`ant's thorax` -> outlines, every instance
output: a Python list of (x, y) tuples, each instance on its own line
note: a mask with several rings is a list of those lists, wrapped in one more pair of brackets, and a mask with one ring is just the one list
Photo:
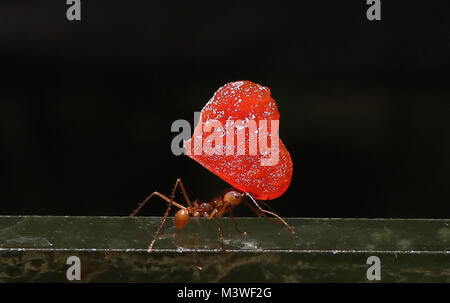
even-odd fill
[(204, 202), (194, 201), (192, 206), (191, 207), (187, 207), (187, 209), (190, 215), (194, 217), (208, 217), (214, 209), (222, 209), (225, 205), (225, 204), (222, 197), (217, 197), (212, 200), (208, 202)]

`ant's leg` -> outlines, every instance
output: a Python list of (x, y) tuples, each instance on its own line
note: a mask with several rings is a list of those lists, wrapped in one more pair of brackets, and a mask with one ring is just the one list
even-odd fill
[(187, 194), (187, 190), (186, 192), (184, 185), (181, 180), (181, 178), (177, 179), (177, 181), (175, 187), (178, 183), (180, 186), (180, 188), (189, 207), (192, 207), (192, 204)]
[(155, 196), (159, 197), (164, 200), (168, 203), (172, 203), (175, 206), (181, 209), (185, 208), (185, 207), (179, 204), (174, 201), (171, 202), (169, 198), (164, 195), (159, 193), (160, 192), (154, 192), (146, 198), (142, 203), (140, 203), (138, 207), (130, 216), (135, 216), (152, 197)]
[(217, 208), (214, 208), (212, 212), (206, 217), (209, 219), (210, 219), (215, 216), (219, 218), (222, 217), (225, 212), (230, 204), (227, 204), (223, 206), (222, 207), (219, 211)]
[(258, 209), (260, 211), (264, 213), (272, 215), (279, 219), (288, 229), (292, 234), (294, 232), (287, 222), (278, 215), (276, 213), (269, 211), (263, 209), (250, 194), (247, 194), (247, 196), (251, 198), (251, 199)]
[(267, 215), (260, 211), (247, 201), (245, 201), (245, 202), (250, 209), (259, 217), (266, 217), (267, 219)]
[[(130, 216), (135, 216), (146, 203), (155, 195), (161, 198), (167, 202), (172, 204), (181, 209), (185, 208), (185, 207), (179, 204), (174, 201), (170, 202), (171, 201), (167, 196), (163, 195), (158, 192), (153, 192), (150, 196), (145, 199), (142, 203), (140, 203), (138, 207)], [(182, 191), (184, 197), (189, 207), (192, 207), (192, 204), (188, 196), (184, 186), (180, 178), (178, 178), (174, 186), (174, 190), (179, 184)]]
[(222, 207), (217, 215), (218, 217), (222, 217), (225, 212), (232, 208), (232, 205), (229, 203), (228, 203), (223, 206)]
[(221, 243), (222, 250), (225, 252), (226, 252), (225, 247), (223, 235), (220, 221), (220, 217), (216, 216), (218, 227), (218, 231), (219, 239)]
[(222, 250), (225, 252), (227, 251), (225, 249), (223, 237), (222, 230), (220, 222), (220, 216), (216, 214), (220, 213), (219, 212), (217, 208), (214, 208), (208, 216), (206, 217), (208, 220), (213, 218), (214, 217), (216, 218), (218, 225), (218, 231), (219, 239), (221, 243)]
[(271, 210), (269, 211), (275, 212), (275, 211), (269, 204), (264, 201), (260, 201), (262, 200), (258, 201), (267, 209)]
[(215, 216), (218, 218), (222, 217), (224, 213), (228, 212), (230, 213), (230, 217), (236, 230), (240, 233), (242, 234), (246, 234), (246, 232), (242, 232), (237, 226), (237, 224), (234, 217), (232, 213), (232, 207), (229, 203), (222, 207), (220, 211), (217, 211), (217, 209), (214, 209), (208, 217), (209, 218), (213, 218), (211, 217)]
[(171, 209), (172, 203), (173, 205), (173, 201), (176, 191), (176, 190), (181, 181), (182, 180), (178, 179), (172, 191), (168, 204), (168, 206), (161, 222), (154, 236), (154, 238), (151, 243), (148, 249), (149, 254), (150, 253), (155, 242), (159, 236), (160, 233), (165, 222), (166, 221)]
[(272, 222), (278, 223), (282, 223), (281, 222), (273, 218), (269, 217), (264, 213), (260, 211), (247, 201), (245, 201), (246, 205), (259, 217), (263, 217)]
[(244, 232), (239, 229), (237, 225), (237, 223), (234, 216), (233, 217), (232, 209), (230, 206), (229, 211), (230, 219), (231, 219), (235, 228), (237, 232), (242, 234), (244, 235), (248, 234), (244, 231)]
[(219, 211), (215, 208), (207, 217), (208, 220), (214, 217), (218, 212)]

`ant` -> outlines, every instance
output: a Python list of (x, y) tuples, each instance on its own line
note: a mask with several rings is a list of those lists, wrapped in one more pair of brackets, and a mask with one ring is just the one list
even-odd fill
[[(237, 225), (232, 212), (233, 208), (245, 201), (245, 202), (259, 217), (263, 216), (272, 215), (281, 221), (287, 228), (289, 232), (293, 233), (292, 227), (283, 219), (274, 212), (263, 209), (251, 195), (233, 188), (225, 191), (223, 195), (215, 198), (208, 202), (191, 201), (188, 196), (182, 181), (179, 177), (174, 186), (170, 198), (156, 191), (149, 195), (130, 216), (135, 216), (152, 197), (156, 196), (166, 201), (168, 205), (162, 220), (154, 236), (154, 238), (148, 248), (148, 252), (151, 252), (154, 244), (158, 238), (171, 209), (172, 205), (179, 209), (175, 215), (175, 225), (177, 229), (181, 229), (188, 224), (190, 217), (205, 217), (209, 219), (215, 218), (218, 224), (218, 234), (223, 248), (223, 237), (220, 219), (224, 214), (228, 213), (233, 222), (235, 228), (239, 233), (246, 234), (238, 229)], [(179, 186), (188, 206), (186, 207), (174, 201), (175, 192)], [(250, 198), (251, 203), (245, 198)]]

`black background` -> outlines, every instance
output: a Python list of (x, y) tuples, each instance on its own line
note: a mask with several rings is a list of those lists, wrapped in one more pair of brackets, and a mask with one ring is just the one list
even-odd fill
[[(221, 192), (228, 185), (186, 156), (177, 157), (171, 153), (170, 144), (175, 134), (170, 132), (171, 123), (178, 119), (193, 120), (193, 111), (199, 111), (218, 88), (229, 81), (250, 80), (270, 87), (281, 114), (280, 135), (291, 154), (294, 164), (294, 175), (290, 189), (280, 198), (269, 203), (281, 216), (324, 217), (425, 217), (448, 218), (450, 195), (450, 89), (447, 75), (449, 71), (450, 38), (449, 5), (443, 1), (382, 1), (382, 20), (370, 22), (366, 17), (366, 0), (342, 1), (253, 2), (241, 1), (82, 1), (82, 22), (67, 22), (65, 1), (1, 1), (0, 6), (0, 165), (1, 170), (0, 215), (127, 215), (149, 193), (155, 190), (168, 194), (177, 178), (182, 177), (192, 198), (207, 200)], [(161, 215), (165, 206), (163, 202), (156, 202), (142, 214)], [(242, 206), (237, 215), (251, 215)]]

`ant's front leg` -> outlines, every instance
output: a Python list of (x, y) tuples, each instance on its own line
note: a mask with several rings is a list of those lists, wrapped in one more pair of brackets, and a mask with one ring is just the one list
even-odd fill
[(282, 218), (277, 214), (274, 212), (269, 211), (262, 208), (250, 194), (247, 194), (248, 197), (250, 197), (251, 201), (254, 203), (258, 210), (266, 214), (269, 214), (275, 217), (281, 221), (286, 227), (289, 231), (289, 232), (293, 234), (294, 233), (292, 227)]
[(232, 208), (230, 206), (229, 211), (230, 219), (232, 220), (234, 227), (238, 233), (241, 233), (242, 235), (246, 235), (248, 234), (244, 231), (241, 231), (238, 227), (237, 223), (234, 216), (232, 212)]

